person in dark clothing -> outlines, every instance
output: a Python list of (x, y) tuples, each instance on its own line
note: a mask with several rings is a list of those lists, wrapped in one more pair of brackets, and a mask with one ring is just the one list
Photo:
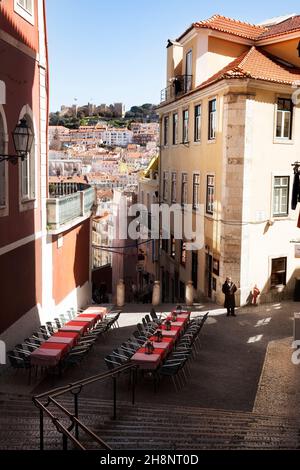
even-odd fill
[(227, 316), (236, 316), (235, 311), (235, 292), (237, 291), (237, 287), (236, 286), (232, 281), (230, 277), (227, 277), (225, 282), (222, 287), (222, 292), (224, 293), (225, 297), (225, 301), (224, 306), (227, 310)]

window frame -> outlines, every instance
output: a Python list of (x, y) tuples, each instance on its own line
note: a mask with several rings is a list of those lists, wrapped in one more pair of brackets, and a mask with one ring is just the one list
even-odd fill
[[(183, 206), (187, 204), (188, 204), (188, 173), (186, 172), (182, 172), (181, 177), (181, 205)], [(184, 194), (186, 195), (186, 199), (184, 201)], [(184, 190), (185, 188), (185, 192)]]
[(171, 173), (171, 203), (176, 203), (177, 199), (177, 172), (173, 171)]
[[(213, 143), (216, 139), (217, 129), (217, 98), (215, 97), (216, 98), (211, 98), (208, 102), (208, 141)], [(211, 110), (211, 107), (212, 103), (215, 103), (215, 110)]]
[[(270, 285), (271, 289), (275, 289), (279, 287), (286, 286), (287, 284), (287, 256), (281, 256), (274, 258), (272, 256), (271, 261), (270, 280)], [(273, 262), (278, 261), (280, 260), (284, 260), (285, 268), (286, 269), (280, 270), (273, 270)], [(272, 277), (273, 279), (275, 275), (279, 275), (283, 274), (284, 276), (284, 282), (279, 282), (274, 283)]]
[(36, 24), (35, 23), (35, 0), (24, 0), (24, 2), (30, 1), (32, 6), (31, 9), (26, 8), (26, 6), (24, 6), (19, 2), (22, 0), (14, 0), (14, 11), (25, 20), (31, 24), (32, 25)]
[[(212, 216), (214, 213), (215, 190), (215, 175), (209, 174), (206, 178), (206, 212), (207, 214)], [(213, 185), (210, 181), (210, 177), (212, 179), (213, 183)], [(213, 197), (211, 201), (211, 193)], [(210, 189), (212, 189), (212, 192), (210, 192)]]
[(163, 144), (166, 148), (169, 144), (169, 117), (167, 114), (163, 119), (164, 124), (163, 127)]
[[(202, 104), (196, 104), (194, 108), (194, 142), (201, 142), (201, 137), (202, 117)], [(195, 114), (197, 113), (197, 109), (200, 110), (199, 114)]]
[[(38, 139), (34, 117), (31, 109), (29, 105), (25, 105), (20, 113), (19, 120), (24, 119), (27, 121), (27, 125), (30, 126), (34, 137), (32, 146), (31, 151), (28, 157), (22, 162), (20, 158), (18, 162), (19, 176), (19, 208), (20, 212), (30, 210), (37, 208), (37, 171), (38, 145)], [(28, 184), (28, 192), (26, 195), (23, 191), (23, 170), (25, 167), (29, 175)]]
[[(275, 136), (275, 140), (278, 142), (291, 142), (293, 139), (293, 133), (294, 111), (294, 106), (291, 98), (283, 97), (278, 95), (275, 107), (275, 130), (274, 128)], [(289, 130), (289, 136), (284, 136), (285, 128), (285, 116), (287, 113), (290, 115)], [(281, 101), (290, 103), (291, 109), (288, 111), (283, 109), (279, 109), (279, 102)], [(278, 114), (282, 112), (281, 121), (281, 135), (279, 136), (277, 135), (278, 121)]]
[[(200, 205), (200, 173), (194, 172), (196, 173), (193, 173), (192, 193), (192, 206), (193, 210), (198, 210)], [(196, 199), (195, 194), (195, 188), (198, 188), (197, 193), (197, 204), (195, 204)], [(196, 184), (196, 178), (198, 178), (198, 182)]]
[[(289, 212), (290, 190), (290, 175), (273, 175), (272, 178), (272, 217), (277, 218), (284, 218), (289, 216)], [(284, 212), (275, 212), (275, 193), (277, 188), (281, 189), (286, 188), (287, 188), (286, 201), (286, 211)], [(275, 180), (277, 179), (281, 179), (279, 180), (287, 179), (287, 186), (280, 184), (280, 186), (275, 186)], [(279, 208), (283, 204), (279, 202)], [(280, 199), (281, 201), (282, 196), (281, 194)]]
[(169, 175), (168, 171), (163, 171), (163, 199), (164, 201), (168, 201), (168, 185)]
[(184, 144), (188, 144), (189, 142), (189, 109), (187, 108), (182, 111), (182, 143)]
[(172, 114), (172, 143), (173, 145), (177, 145), (179, 142), (179, 138), (178, 140), (179, 135), (179, 131), (178, 133), (179, 127), (178, 129), (179, 125), (178, 112)]

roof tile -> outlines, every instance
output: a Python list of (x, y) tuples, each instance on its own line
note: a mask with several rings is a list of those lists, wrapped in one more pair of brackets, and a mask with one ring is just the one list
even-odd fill
[(300, 80), (300, 68), (295, 67), (271, 55), (260, 49), (253, 46), (250, 50), (244, 53), (239, 57), (203, 83), (198, 88), (203, 88), (213, 83), (223, 79), (242, 78), (249, 78), (277, 83), (292, 85), (296, 82)]

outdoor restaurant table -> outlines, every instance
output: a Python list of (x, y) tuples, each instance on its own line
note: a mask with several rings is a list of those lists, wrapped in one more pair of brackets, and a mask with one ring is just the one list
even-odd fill
[(45, 342), (48, 343), (54, 343), (65, 344), (71, 347), (73, 347), (76, 341), (76, 339), (71, 337), (60, 336), (56, 337), (52, 336)]
[(86, 318), (91, 319), (96, 323), (101, 320), (103, 319), (103, 315), (99, 313), (81, 313), (75, 318), (77, 319), (81, 319)]
[[(63, 326), (63, 328), (67, 327), (76, 328), (74, 327), (79, 327), (83, 329), (82, 332), (84, 333), (92, 326), (91, 323), (92, 322), (81, 321), (77, 321), (73, 320), (68, 322)], [(72, 331), (76, 331), (78, 330), (74, 330)]]
[(160, 364), (164, 355), (165, 351), (164, 349), (154, 349), (154, 353), (150, 354), (145, 353), (145, 348), (141, 348), (132, 356), (131, 361), (134, 363), (139, 365), (141, 369), (153, 370), (157, 369), (157, 368)]
[(82, 323), (81, 326), (69, 325), (65, 324), (64, 326), (59, 329), (59, 332), (75, 332), (82, 336), (83, 332), (84, 334), (85, 328)]
[(30, 358), (32, 365), (42, 366), (46, 367), (47, 366), (56, 366), (65, 355), (66, 355), (70, 348), (70, 346), (66, 344), (52, 343), (45, 342), (37, 349), (31, 353)]
[(96, 323), (95, 322), (95, 317), (86, 316), (80, 317), (82, 316), (78, 316), (76, 317), (71, 321), (76, 322), (88, 322), (92, 324)]
[(105, 307), (103, 307), (92, 305), (84, 309), (85, 310), (81, 313), (84, 314), (88, 314), (92, 313), (99, 314), (103, 317), (107, 312), (107, 308)]

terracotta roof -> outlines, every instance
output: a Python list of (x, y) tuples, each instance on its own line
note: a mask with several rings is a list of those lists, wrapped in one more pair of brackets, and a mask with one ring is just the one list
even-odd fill
[(230, 34), (236, 36), (246, 39), (257, 41), (298, 31), (300, 31), (300, 15), (291, 17), (277, 24), (266, 26), (252, 24), (216, 14), (209, 19), (193, 23), (176, 41), (180, 41), (188, 32), (194, 28), (199, 29), (209, 29)]
[(253, 46), (250, 50), (244, 53), (239, 57), (199, 86), (197, 89), (203, 88), (213, 83), (223, 79), (242, 78), (250, 78), (272, 82), (292, 85), (295, 81), (300, 80), (300, 69), (292, 65), (289, 66), (288, 63), (284, 62), (260, 49)]
[(259, 39), (265, 39), (284, 34), (286, 34), (300, 30), (300, 15), (297, 15), (272, 26), (268, 27), (267, 31), (266, 31), (261, 35)]
[(255, 40), (261, 36), (268, 29), (262, 26), (259, 26), (226, 17), (219, 15), (215, 15), (207, 20), (202, 21), (193, 23), (191, 27), (182, 35), (176, 40), (179, 41), (191, 28), (199, 28), (210, 29), (222, 32), (227, 33), (247, 39)]

